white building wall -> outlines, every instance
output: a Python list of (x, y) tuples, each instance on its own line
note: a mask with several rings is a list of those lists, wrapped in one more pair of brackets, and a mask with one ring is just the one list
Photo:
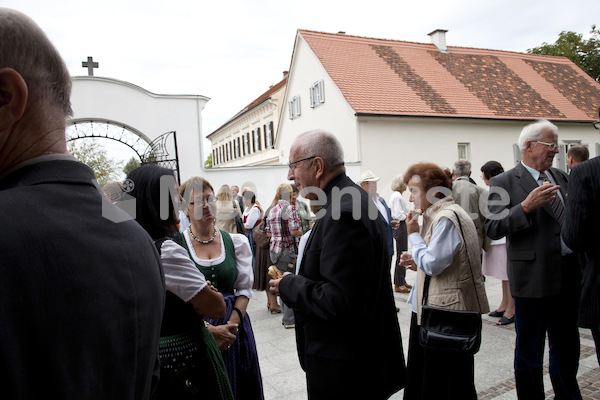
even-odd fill
[(74, 77), (71, 100), (74, 113), (73, 119), (104, 119), (120, 123), (131, 127), (141, 132), (151, 140), (167, 132), (176, 131), (180, 166), (179, 164), (182, 181), (201, 172), (203, 165), (201, 146), (202, 142), (201, 117), (201, 112), (209, 99), (203, 96), (195, 95), (160, 95), (154, 94), (130, 83), (101, 77)]
[[(361, 170), (370, 170), (381, 179), (378, 185), (379, 193), (387, 200), (391, 194), (390, 182), (398, 174), (403, 174), (410, 165), (419, 162), (432, 162), (442, 167), (452, 168), (453, 163), (458, 159), (458, 142), (470, 143), (470, 160), (472, 164), (472, 177), (480, 186), (485, 187), (481, 177), (480, 167), (489, 160), (499, 161), (506, 171), (515, 165), (513, 145), (517, 143), (521, 129), (530, 122), (520, 121), (466, 120), (438, 118), (360, 118), (359, 125), (362, 157)], [(559, 130), (559, 144), (566, 140), (581, 140), (589, 145), (590, 157), (596, 156), (595, 143), (600, 142), (600, 136), (589, 123), (557, 123)], [(555, 167), (559, 162), (555, 157)]]
[[(316, 129), (323, 129), (332, 133), (340, 140), (345, 153), (345, 162), (350, 163), (360, 161), (360, 154), (357, 133), (357, 127), (355, 114), (314, 53), (302, 38), (298, 36), (287, 85), (286, 94), (281, 112), (277, 143), (281, 163), (287, 163), (289, 159), (289, 150), (292, 143), (297, 136), (306, 131)], [(319, 80), (324, 80), (324, 103), (317, 107), (311, 109), (309, 88)], [(301, 106), (301, 115), (293, 120), (289, 119), (288, 102), (294, 96), (300, 96)]]

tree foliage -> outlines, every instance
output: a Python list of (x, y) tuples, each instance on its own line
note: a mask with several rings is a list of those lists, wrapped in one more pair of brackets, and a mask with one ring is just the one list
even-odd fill
[(209, 154), (206, 160), (205, 159), (204, 167), (207, 168), (212, 168), (213, 166), (212, 154), (213, 153)]
[(123, 171), (125, 175), (129, 175), (130, 172), (136, 168), (140, 167), (141, 163), (140, 160), (135, 157), (131, 157), (124, 167), (123, 166)]
[(594, 79), (600, 82), (600, 32), (593, 24), (590, 31), (591, 37), (587, 40), (583, 38), (583, 34), (579, 34), (571, 31), (565, 31), (561, 32), (557, 41), (553, 44), (544, 43), (540, 46), (529, 49), (526, 51), (531, 54), (538, 54), (567, 57), (571, 60)]
[(94, 172), (99, 184), (102, 186), (110, 181), (120, 181), (120, 171), (123, 167), (123, 162), (108, 157), (106, 149), (95, 139), (81, 139), (68, 142), (68, 152), (81, 162), (89, 166)]

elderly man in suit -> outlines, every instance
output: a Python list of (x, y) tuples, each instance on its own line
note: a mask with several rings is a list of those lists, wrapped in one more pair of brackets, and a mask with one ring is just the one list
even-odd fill
[(560, 234), (565, 214), (564, 204), (567, 190), (567, 175), (562, 171), (551, 167), (554, 157), (558, 151), (558, 128), (544, 119), (524, 127), (518, 141), (523, 160), (512, 169), (493, 178), (490, 185), (489, 212), (485, 225), (488, 234), (492, 239), (507, 238), (508, 272), (511, 292), (515, 300), (516, 349), (514, 362), (517, 393), (521, 400), (545, 399), (543, 383), (543, 356), (546, 333), (548, 334), (550, 357), (550, 375), (555, 394), (557, 399), (582, 399), (576, 379), (579, 361), (579, 334), (577, 326), (577, 317), (580, 277), (577, 257), (565, 244)]
[[(566, 244), (573, 250), (581, 253), (583, 275), (579, 319), (579, 325), (591, 330), (595, 342), (598, 361), (600, 364), (600, 232), (598, 228), (600, 224), (600, 211), (598, 207), (600, 203), (600, 155), (574, 167), (571, 172), (567, 200), (566, 218), (562, 228), (562, 234)], [(600, 128), (600, 123), (595, 123), (596, 129)]]
[(455, 203), (461, 206), (469, 215), (472, 219), (475, 225), (479, 241), (480, 252), (488, 249), (490, 241), (484, 230), (484, 224), (485, 218), (482, 210), (480, 206), (480, 197), (487, 197), (487, 191), (474, 183), (470, 177), (471, 173), (471, 163), (467, 160), (462, 159), (455, 162), (453, 166), (453, 174), (452, 195)]
[[(51, 397), (65, 399), (149, 399), (157, 377), (159, 336), (165, 297), (164, 280), (159, 257), (151, 239), (138, 224), (104, 198), (95, 184), (94, 171), (66, 153), (65, 132), (66, 119), (71, 113), (70, 97), (71, 79), (63, 60), (40, 28), (30, 19), (17, 11), (0, 8), (0, 211), (0, 367), (2, 371), (2, 397), (8, 399), (30, 399)], [(127, 222), (115, 223), (102, 215), (120, 216)]]
[(270, 281), (271, 290), (280, 295), (284, 302), (295, 310), (297, 346), (301, 365), (306, 373), (309, 399), (355, 398), (386, 399), (405, 385), (406, 373), (400, 333), (391, 286), (390, 261), (383, 219), (368, 195), (346, 176), (341, 145), (332, 134), (322, 131), (309, 131), (296, 138), (290, 149), (288, 179), (293, 180), (303, 196), (322, 206), (307, 242), (297, 275), (286, 274), (282, 279)]

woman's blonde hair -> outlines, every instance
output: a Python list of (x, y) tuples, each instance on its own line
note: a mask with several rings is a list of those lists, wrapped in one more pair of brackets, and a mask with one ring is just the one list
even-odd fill
[(219, 189), (217, 193), (217, 200), (222, 201), (232, 201), (230, 185), (224, 184)]
[(401, 193), (403, 193), (406, 189), (406, 185), (403, 181), (403, 175), (398, 175), (392, 180), (391, 185), (391, 187), (393, 191), (397, 191)]
[(293, 190), (290, 184), (280, 184), (277, 189), (276, 192), (275, 196), (271, 205), (271, 206), (275, 206), (278, 202), (280, 200), (285, 200), (289, 202), (290, 201)]

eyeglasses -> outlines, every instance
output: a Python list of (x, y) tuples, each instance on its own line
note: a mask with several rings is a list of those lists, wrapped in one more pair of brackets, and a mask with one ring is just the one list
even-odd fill
[(210, 205), (216, 203), (217, 199), (216, 197), (211, 195), (211, 196), (204, 198), (202, 198), (198, 197), (193, 200), (195, 201), (190, 201), (189, 204), (191, 205), (195, 205), (197, 202), (201, 207), (206, 202)]
[(553, 151), (559, 148), (559, 145), (556, 143), (548, 143), (540, 141), (535, 141), (538, 143), (548, 146), (548, 150), (551, 151)]
[(592, 123), (595, 129), (600, 130), (600, 121), (596, 121)]
[(290, 163), (288, 163), (288, 164), (290, 171), (294, 171), (296, 167), (297, 164), (303, 161), (310, 160), (315, 158), (318, 156), (313, 156), (311, 157), (304, 158)]

